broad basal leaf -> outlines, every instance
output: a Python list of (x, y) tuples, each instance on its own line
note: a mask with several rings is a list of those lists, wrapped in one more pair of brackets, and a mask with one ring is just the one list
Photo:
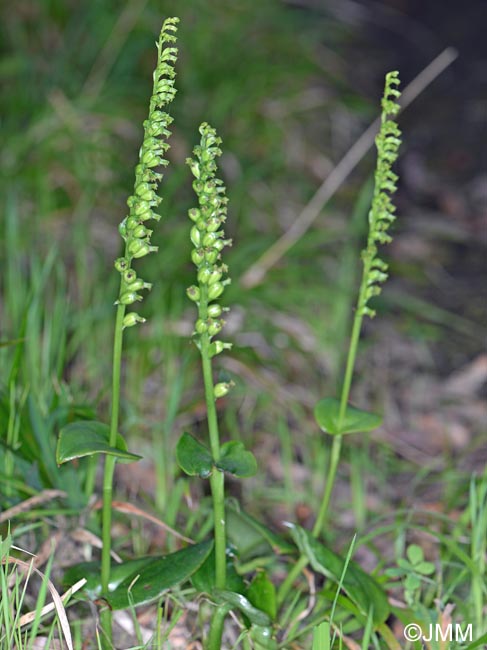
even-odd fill
[(255, 475), (257, 471), (257, 464), (254, 455), (249, 451), (245, 450), (243, 443), (235, 441), (230, 441), (223, 444), (221, 448), (221, 454), (220, 458), (216, 464), (217, 468), (240, 478), (249, 477)]
[[(379, 625), (385, 621), (389, 615), (390, 609), (386, 594), (374, 578), (365, 573), (355, 562), (350, 561), (346, 569), (342, 584), (344, 590), (348, 596), (357, 606), (362, 613), (367, 616), (372, 609), (374, 625)], [(345, 566), (345, 560), (340, 556), (323, 545), (307, 531), (298, 526), (292, 525), (291, 533), (301, 552), (307, 556), (313, 569), (338, 583), (340, 582)]]
[[(192, 575), (191, 580), (194, 587), (201, 593), (211, 594), (215, 588), (215, 553), (213, 549), (212, 551), (197, 571)], [(233, 560), (231, 556), (227, 555), (226, 568), (226, 588), (231, 591), (241, 593), (245, 593), (245, 582), (236, 572)]]
[(176, 450), (177, 461), (182, 470), (187, 474), (191, 476), (199, 476), (202, 478), (208, 478), (211, 474), (213, 466), (212, 456), (209, 449), (188, 433), (184, 432), (178, 442)]
[(126, 578), (112, 591), (105, 597), (111, 609), (115, 610), (127, 608), (131, 605), (137, 606), (146, 604), (159, 598), (165, 591), (174, 586), (185, 582), (202, 564), (208, 556), (213, 546), (213, 539), (201, 543), (189, 546), (174, 553), (156, 558), (150, 563), (145, 565)]
[(340, 406), (340, 401), (333, 398), (325, 398), (317, 403), (314, 410), (315, 419), (321, 429), (326, 433), (333, 435), (341, 435), (351, 433), (370, 431), (380, 426), (382, 422), (382, 418), (375, 414), (347, 405), (345, 413), (341, 423), (339, 418)]
[(110, 434), (110, 429), (108, 425), (97, 421), (84, 420), (71, 423), (61, 429), (56, 450), (56, 462), (60, 465), (71, 460), (97, 454), (106, 454), (116, 456), (120, 462), (132, 462), (140, 459), (140, 456), (127, 451), (126, 443), (121, 435), (117, 433), (117, 447), (110, 446), (109, 442)]

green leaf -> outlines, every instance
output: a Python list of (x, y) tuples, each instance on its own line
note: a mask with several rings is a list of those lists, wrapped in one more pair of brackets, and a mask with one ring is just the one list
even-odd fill
[(411, 544), (407, 549), (406, 554), (412, 565), (420, 564), (424, 559), (423, 551), (421, 547), (415, 544)]
[(150, 563), (145, 565), (124, 579), (116, 588), (105, 597), (112, 610), (124, 609), (132, 605), (137, 606), (146, 604), (157, 599), (167, 590), (177, 584), (183, 583), (193, 575), (206, 559), (213, 548), (213, 539), (201, 543), (189, 546), (177, 552), (155, 559)]
[(427, 561), (423, 561), (416, 565), (415, 566), (415, 571), (416, 571), (422, 575), (426, 575), (424, 576), (430, 575), (434, 573), (436, 569), (435, 565), (432, 563)]
[(202, 478), (208, 478), (211, 474), (213, 467), (213, 462), (211, 454), (209, 450), (195, 438), (188, 433), (184, 432), (178, 442), (176, 450), (177, 461), (182, 470), (187, 474), (191, 476), (199, 476)]
[[(366, 574), (355, 562), (349, 561), (342, 583), (343, 589), (364, 615), (368, 616), (371, 609), (373, 610), (373, 620), (375, 625), (379, 625), (386, 620), (390, 612), (387, 595), (375, 579)], [(346, 563), (343, 558), (324, 546), (307, 531), (298, 526), (292, 525), (291, 533), (301, 552), (307, 556), (314, 570), (339, 583)]]
[(221, 448), (221, 455), (216, 465), (218, 469), (225, 471), (237, 477), (243, 478), (255, 475), (257, 471), (257, 464), (254, 455), (249, 451), (245, 450), (243, 443), (235, 441), (230, 441), (223, 444)]
[(375, 414), (347, 405), (341, 426), (339, 428), (339, 423), (340, 401), (334, 398), (326, 398), (321, 400), (316, 404), (314, 412), (316, 422), (323, 431), (332, 435), (339, 435), (351, 433), (370, 431), (380, 426), (382, 422), (382, 418)]
[(91, 421), (85, 420), (71, 423), (61, 429), (56, 450), (56, 463), (60, 465), (71, 460), (97, 454), (106, 454), (116, 456), (120, 462), (132, 462), (140, 459), (141, 456), (128, 452), (126, 444), (122, 436), (117, 433), (117, 447), (113, 447), (109, 445), (110, 429), (108, 425), (97, 421)]
[(291, 554), (296, 552), (296, 548), (285, 539), (268, 528), (263, 524), (240, 509), (238, 504), (229, 500), (226, 505), (227, 534), (229, 542), (234, 546), (240, 559), (244, 561), (262, 555), (279, 553), (282, 554)]
[(276, 590), (274, 585), (265, 571), (258, 571), (251, 583), (247, 591), (247, 598), (254, 606), (263, 611), (273, 620), (275, 620), (277, 615), (277, 611)]
[[(67, 588), (85, 577), (87, 581), (82, 591), (87, 598), (91, 600), (95, 600), (100, 597), (102, 591), (100, 578), (101, 566), (100, 561), (93, 561), (79, 563), (67, 569), (63, 577), (63, 584)], [(142, 568), (154, 562), (154, 556), (146, 556), (139, 558), (126, 561), (122, 563), (112, 563), (110, 571), (110, 581), (109, 590), (112, 591), (118, 587), (120, 583), (130, 576), (136, 575)]]
[(330, 628), (330, 624), (327, 620), (318, 625), (313, 628), (313, 641), (312, 650), (330, 650), (331, 641)]
[(253, 606), (247, 598), (241, 594), (232, 592), (227, 590), (215, 590), (214, 595), (219, 601), (230, 604), (234, 608), (239, 609), (248, 619), (252, 625), (263, 627), (271, 627), (271, 620), (267, 614)]
[[(211, 594), (215, 588), (215, 553), (213, 549), (212, 551), (197, 571), (192, 575), (191, 580), (195, 589), (201, 593)], [(240, 593), (244, 593), (245, 589), (245, 582), (237, 573), (232, 558), (227, 555), (226, 568), (226, 587), (231, 591)]]

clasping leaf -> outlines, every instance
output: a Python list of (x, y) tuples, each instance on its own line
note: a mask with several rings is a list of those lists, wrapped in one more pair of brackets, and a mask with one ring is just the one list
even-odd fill
[(96, 421), (85, 420), (71, 423), (61, 429), (56, 450), (56, 463), (60, 465), (71, 460), (97, 454), (105, 454), (115, 456), (121, 462), (131, 462), (139, 460), (142, 457), (127, 451), (127, 446), (123, 437), (117, 433), (117, 446), (114, 447), (109, 444), (110, 432), (110, 428), (107, 424)]
[(370, 431), (380, 426), (382, 422), (382, 418), (378, 415), (347, 405), (344, 416), (340, 425), (339, 417), (340, 409), (340, 401), (334, 398), (326, 398), (319, 401), (315, 406), (314, 413), (316, 421), (320, 428), (326, 433), (333, 435), (341, 435), (351, 433)]

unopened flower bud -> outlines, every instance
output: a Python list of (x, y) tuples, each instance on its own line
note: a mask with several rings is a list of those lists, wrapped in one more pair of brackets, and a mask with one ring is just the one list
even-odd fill
[(136, 281), (137, 279), (137, 275), (134, 269), (127, 269), (123, 274), (123, 280), (124, 280), (126, 284), (130, 285)]
[(222, 307), (218, 304), (213, 304), (208, 306), (208, 308), (207, 312), (209, 317), (214, 318), (218, 318), (222, 313)]
[(195, 265), (198, 266), (205, 260), (205, 254), (203, 249), (199, 248), (192, 250), (191, 255), (192, 260)]
[(197, 227), (193, 226), (191, 229), (190, 233), (190, 237), (192, 242), (195, 247), (200, 247), (201, 243), (201, 234)]
[(201, 213), (199, 209), (197, 208), (191, 208), (188, 212), (188, 214), (191, 220), (195, 222), (201, 217)]
[(129, 268), (129, 262), (126, 258), (122, 257), (120, 258), (119, 258), (115, 261), (114, 265), (117, 271), (121, 272), (121, 273)]
[(212, 274), (212, 273), (208, 267), (204, 267), (198, 271), (197, 278), (199, 283), (205, 285), (203, 284), (208, 284), (210, 278)]
[(228, 382), (221, 382), (223, 383), (219, 383), (214, 386), (214, 395), (215, 399), (217, 399), (223, 397), (228, 394), (229, 391), (234, 384), (233, 385), (233, 382), (226, 383)]
[(218, 270), (213, 270), (215, 271), (212, 271), (207, 281), (209, 285), (213, 285), (218, 282), (221, 278), (222, 276), (222, 272)]
[(146, 322), (146, 319), (140, 316), (136, 313), (134, 312), (130, 312), (124, 316), (123, 323), (123, 329), (128, 328), (126, 327), (131, 327), (138, 323), (142, 323)]
[(208, 333), (210, 336), (214, 336), (218, 334), (222, 329), (223, 325), (223, 321), (217, 320), (213, 320), (208, 326)]
[(224, 290), (224, 286), (221, 282), (217, 282), (208, 287), (208, 299), (210, 300), (214, 300), (221, 296)]
[(197, 333), (202, 334), (208, 331), (208, 325), (205, 320), (199, 319), (198, 318), (195, 325), (195, 329)]
[(194, 302), (198, 302), (200, 299), (200, 290), (197, 286), (193, 285), (191, 285), (191, 286), (187, 288), (186, 292), (190, 300)]
[(127, 291), (122, 294), (117, 302), (117, 304), (129, 305), (132, 304), (137, 301), (141, 301), (143, 297), (133, 291)]

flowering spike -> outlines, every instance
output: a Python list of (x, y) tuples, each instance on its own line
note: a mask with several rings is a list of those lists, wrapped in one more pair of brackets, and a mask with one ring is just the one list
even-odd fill
[[(151, 285), (138, 279), (131, 267), (131, 262), (148, 254), (157, 251), (157, 247), (150, 244), (151, 231), (143, 223), (151, 219), (158, 221), (161, 217), (152, 210), (162, 200), (157, 194), (158, 185), (164, 174), (154, 170), (169, 164), (163, 156), (170, 146), (161, 138), (168, 138), (171, 134), (169, 128), (173, 119), (161, 109), (171, 102), (176, 94), (174, 66), (176, 62), (178, 50), (172, 45), (176, 40), (178, 18), (169, 18), (164, 22), (157, 44), (158, 60), (153, 76), (153, 88), (148, 117), (143, 123), (144, 131), (143, 142), (139, 152), (139, 161), (135, 171), (134, 193), (128, 199), (129, 214), (122, 222), (119, 228), (120, 233), (126, 243), (124, 256), (116, 261), (115, 266), (121, 275), (120, 293), (116, 304), (129, 305), (143, 298), (135, 292), (140, 289), (150, 289)], [(144, 321), (140, 316), (127, 314), (124, 321), (124, 327), (128, 327)]]
[(381, 289), (380, 284), (387, 280), (387, 264), (378, 257), (377, 245), (390, 243), (393, 239), (387, 232), (391, 224), (395, 219), (395, 207), (392, 203), (391, 196), (397, 189), (396, 182), (398, 178), (391, 168), (397, 157), (399, 147), (401, 143), (401, 132), (394, 119), (400, 109), (397, 99), (400, 95), (398, 88), (399, 82), (398, 73), (394, 71), (386, 75), (384, 94), (382, 100), (381, 128), (376, 138), (377, 158), (374, 193), (369, 214), (369, 230), (367, 246), (362, 253), (362, 259), (364, 266), (363, 281), (359, 299), (358, 310), (362, 315), (372, 317), (376, 314), (368, 305), (369, 300), (380, 293)]

